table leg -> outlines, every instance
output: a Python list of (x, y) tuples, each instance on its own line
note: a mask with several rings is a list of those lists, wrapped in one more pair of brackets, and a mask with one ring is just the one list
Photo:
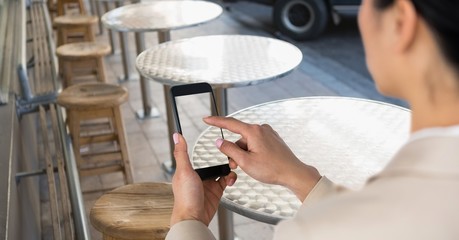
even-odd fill
[(123, 66), (124, 76), (120, 76), (118, 79), (119, 82), (122, 82), (130, 80), (136, 80), (138, 79), (138, 75), (134, 75), (132, 72), (133, 67), (132, 66), (132, 62), (129, 54), (127, 32), (120, 32), (119, 35), (120, 44), (121, 50), (121, 54)]
[(165, 100), (166, 108), (167, 119), (168, 129), (168, 135), (170, 150), (171, 153), (170, 160), (166, 160), (162, 165), (163, 168), (167, 173), (172, 174), (175, 172), (176, 167), (176, 163), (175, 159), (173, 155), (174, 147), (174, 143), (172, 139), (172, 135), (175, 131), (175, 127), (173, 119), (172, 104), (171, 100), (170, 91), (171, 86), (165, 85), (163, 87)]
[[(175, 172), (176, 166), (176, 162), (173, 154), (174, 148), (174, 144), (172, 138), (172, 134), (175, 133), (175, 127), (173, 119), (170, 91), (171, 86), (164, 85), (163, 90), (164, 90), (164, 94), (166, 107), (166, 113), (168, 128), (168, 135), (170, 150), (170, 160), (167, 160), (162, 163), (163, 168), (167, 173), (172, 174)], [(171, 40), (170, 33), (170, 31), (166, 30), (164, 31), (158, 31), (158, 41), (159, 43), (163, 43)]]
[[(151, 94), (151, 90), (150, 81), (144, 77), (145, 76), (140, 75), (140, 84), (143, 109), (137, 111), (136, 114), (137, 118), (142, 119), (159, 117), (159, 113), (158, 109), (152, 107)], [(140, 32), (136, 32), (135, 35), (136, 46), (137, 54), (140, 54), (145, 48), (145, 42), (144, 33)]]
[[(107, 29), (109, 40), (109, 41), (111, 48), (111, 53), (112, 55), (115, 54), (116, 51), (114, 39), (115, 39), (113, 31), (109, 29)], [(109, 2), (103, 2), (103, 5), (104, 7), (102, 12), (106, 12), (109, 11), (111, 6), (110, 6)], [(97, 16), (99, 17), (99, 23), (101, 23), (101, 16)], [(101, 24), (100, 27), (103, 27)]]
[[(224, 116), (228, 115), (227, 95), (227, 90), (224, 88), (219, 88), (214, 90), (214, 93), (216, 104), (217, 109), (220, 116)], [(212, 115), (217, 115), (214, 111), (214, 109), (211, 109), (212, 113)]]
[[(234, 230), (233, 217), (233, 213), (220, 205), (218, 209), (218, 218), (219, 234), (220, 240), (231, 240), (235, 239)], [(217, 108), (220, 116), (224, 116), (228, 115), (227, 93), (227, 89), (223, 88), (218, 88), (214, 90), (215, 99)], [(212, 115), (217, 115), (214, 111), (216, 110), (212, 109)]]
[(171, 40), (170, 33), (170, 31), (159, 31), (158, 34), (158, 39), (159, 43), (163, 43)]
[(219, 205), (218, 212), (218, 218), (219, 238), (221, 240), (233, 240), (235, 239), (233, 223), (233, 212), (230, 211), (221, 205)]
[(113, 55), (117, 53), (118, 52), (116, 48), (115, 39), (115, 35), (113, 31), (109, 29), (108, 28), (109, 41), (111, 48), (111, 54)]
[(103, 24), (101, 20), (102, 13), (101, 8), (101, 2), (96, 0), (92, 0), (95, 1), (96, 1), (95, 6), (95, 11), (98, 17), (98, 22), (99, 34), (103, 35), (101, 34), (103, 34), (104, 27), (103, 29)]

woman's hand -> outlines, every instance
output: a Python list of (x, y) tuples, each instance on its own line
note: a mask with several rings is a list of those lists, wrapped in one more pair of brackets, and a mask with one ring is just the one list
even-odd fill
[(227, 177), (221, 177), (218, 181), (210, 180), (202, 181), (192, 167), (187, 151), (187, 145), (185, 140), (182, 135), (175, 133), (173, 137), (175, 145), (174, 155), (176, 160), (176, 171), (173, 177), (172, 184), (174, 196), (174, 206), (171, 218), (171, 226), (181, 221), (188, 220), (197, 220), (203, 222), (207, 227), (218, 209), (219, 202), (225, 188), (234, 184), (237, 177), (233, 171)]
[(233, 118), (219, 117), (212, 116), (204, 119), (207, 124), (226, 129), (230, 131), (241, 135), (241, 139), (234, 143), (220, 139), (217, 140), (216, 144), (220, 151), (231, 158), (230, 165), (233, 169), (239, 166), (249, 175), (255, 179), (265, 183), (276, 184), (285, 186), (294, 192), (301, 201), (303, 201), (321, 177), (318, 171), (313, 167), (303, 164), (293, 153), (287, 145), (273, 129), (268, 124), (258, 125), (245, 123)]

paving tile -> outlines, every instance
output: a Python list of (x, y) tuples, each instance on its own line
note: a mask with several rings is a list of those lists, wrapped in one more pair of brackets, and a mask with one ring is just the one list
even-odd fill
[(133, 167), (134, 178), (136, 174), (136, 169), (144, 167), (150, 166), (155, 163), (157, 163), (156, 156), (149, 144), (143, 133), (139, 133), (130, 136), (130, 140), (128, 143), (128, 148), (130, 159), (132, 169)]
[(157, 164), (152, 164), (148, 166), (136, 169), (136, 171), (135, 182), (139, 183), (144, 182), (170, 182), (170, 180), (166, 175), (159, 164), (155, 163)]
[(274, 227), (271, 225), (254, 221), (251, 222), (246, 224), (236, 226), (235, 229), (235, 235), (241, 239), (248, 240), (269, 240), (273, 238)]

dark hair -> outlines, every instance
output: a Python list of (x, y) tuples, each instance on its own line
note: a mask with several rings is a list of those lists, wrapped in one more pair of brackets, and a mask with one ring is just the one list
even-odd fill
[[(426, 22), (435, 35), (440, 48), (447, 60), (449, 60), (457, 71), (459, 71), (459, 0), (411, 0), (417, 12)], [(374, 4), (377, 9), (383, 10), (395, 3), (395, 0), (374, 0)]]

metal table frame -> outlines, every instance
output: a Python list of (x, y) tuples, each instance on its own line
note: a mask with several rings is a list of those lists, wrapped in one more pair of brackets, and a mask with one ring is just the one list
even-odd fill
[[(214, 19), (222, 14), (222, 9), (220, 6), (219, 10), (209, 16), (203, 16), (202, 20), (188, 23), (185, 22), (176, 24), (172, 24), (169, 26), (164, 25), (152, 26), (139, 26), (141, 27), (132, 26), (111, 24), (109, 20), (111, 18), (116, 18), (117, 14), (124, 10), (139, 7), (139, 9), (148, 6), (153, 6), (161, 4), (172, 4), (176, 3), (180, 4), (184, 2), (201, 4), (204, 3), (214, 7), (219, 5), (213, 3), (201, 1), (154, 1), (156, 2), (144, 3), (137, 3), (121, 7), (108, 12), (103, 15), (102, 20), (106, 27), (116, 31), (125, 32), (134, 32), (135, 34), (136, 49), (138, 54), (145, 50), (145, 43), (144, 32), (158, 32), (158, 39), (159, 43), (170, 41), (170, 31), (172, 30), (195, 26), (199, 25)], [(140, 77), (140, 84), (143, 108), (137, 111), (136, 114), (137, 118), (141, 119), (159, 117), (159, 111), (151, 105), (151, 90), (150, 83), (142, 74)], [(180, 18), (181, 11), (177, 11), (175, 15), (167, 15), (171, 18)], [(140, 21), (142, 20), (143, 16), (134, 16)], [(131, 64), (127, 57), (127, 53), (123, 58)], [(168, 93), (168, 88), (164, 87), (164, 91)], [(196, 9), (185, 10), (188, 11), (193, 11)], [(153, 18), (158, 16), (150, 16)], [(129, 69), (129, 65), (125, 68)], [(120, 41), (127, 41), (125, 39)]]

